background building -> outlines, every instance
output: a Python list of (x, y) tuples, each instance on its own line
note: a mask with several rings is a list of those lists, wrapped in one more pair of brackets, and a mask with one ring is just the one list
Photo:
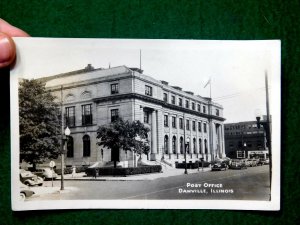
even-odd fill
[(231, 158), (246, 158), (259, 157), (264, 158), (268, 157), (268, 153), (266, 145), (266, 137), (264, 129), (262, 126), (258, 129), (256, 121), (244, 121), (246, 122), (231, 123), (225, 124), (225, 151), (227, 156)]
[[(65, 118), (65, 124), (71, 129), (71, 137), (68, 143), (68, 151), (66, 157), (66, 165), (91, 165), (97, 162), (103, 165), (108, 164), (111, 160), (111, 151), (97, 145), (96, 132), (99, 126), (110, 123), (119, 117), (130, 121), (139, 120), (149, 127), (150, 153), (142, 157), (146, 161), (156, 161), (168, 163), (173, 165), (184, 161), (185, 139), (190, 139), (187, 155), (187, 161), (193, 162), (203, 157), (207, 161), (225, 156), (223, 107), (219, 104), (212, 102), (210, 98), (205, 98), (184, 90), (177, 86), (171, 86), (165, 81), (160, 81), (143, 74), (141, 69), (122, 66), (105, 69), (101, 68), (95, 69), (89, 64), (85, 69), (48, 77), (40, 79), (56, 98), (57, 102), (63, 104), (63, 114)], [(135, 157), (132, 152), (127, 152), (120, 150), (120, 159), (122, 166), (134, 166)]]

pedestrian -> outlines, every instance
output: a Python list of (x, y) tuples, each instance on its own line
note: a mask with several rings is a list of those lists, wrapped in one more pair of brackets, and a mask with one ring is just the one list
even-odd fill
[(77, 167), (73, 166), (72, 171), (72, 177), (73, 179), (76, 175), (76, 168)]
[(97, 168), (94, 168), (94, 178), (96, 179), (97, 178), (97, 174), (98, 172)]

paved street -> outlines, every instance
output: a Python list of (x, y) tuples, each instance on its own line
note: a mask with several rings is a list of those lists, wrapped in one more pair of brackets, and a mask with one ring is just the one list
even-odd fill
[[(268, 166), (259, 166), (244, 170), (210, 171), (201, 173), (185, 174), (175, 176), (159, 178), (154, 180), (121, 181), (119, 180), (65, 180), (65, 191), (51, 191), (47, 193), (39, 193), (38, 189), (43, 187), (36, 187), (36, 195), (32, 196), (28, 201), (43, 200), (72, 200), (76, 199), (80, 200), (97, 199), (220, 199), (243, 200), (269, 200), (269, 173)], [(54, 181), (54, 189), (58, 190), (60, 186), (60, 180)], [(51, 187), (51, 181), (45, 181), (44, 187)]]

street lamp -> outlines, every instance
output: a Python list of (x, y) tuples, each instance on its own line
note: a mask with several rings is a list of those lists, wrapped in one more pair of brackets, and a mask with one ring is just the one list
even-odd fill
[(189, 146), (190, 138), (188, 137), (186, 138), (185, 149), (185, 155), (184, 153), (185, 161), (185, 172), (183, 173), (188, 174), (187, 169), (187, 163), (186, 159), (187, 149)]
[(64, 190), (64, 154), (67, 150), (67, 141), (68, 141), (67, 137), (70, 136), (71, 131), (70, 130), (67, 126), (64, 132), (65, 135), (62, 136), (63, 150), (61, 153), (61, 189), (59, 190)]

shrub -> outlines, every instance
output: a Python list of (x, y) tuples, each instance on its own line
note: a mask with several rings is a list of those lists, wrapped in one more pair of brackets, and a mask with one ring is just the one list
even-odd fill
[[(187, 169), (197, 169), (198, 167), (198, 161), (197, 161), (193, 163), (188, 162), (190, 163), (187, 163)], [(183, 169), (185, 168), (185, 164), (184, 162), (182, 163), (177, 163), (175, 164), (176, 168)], [(203, 163), (203, 167), (208, 167), (210, 164), (209, 162), (205, 161)], [(199, 164), (199, 168), (201, 168), (202, 167), (202, 163), (200, 160)]]
[(156, 173), (161, 172), (162, 168), (161, 165), (156, 165), (152, 166), (145, 166), (137, 167), (119, 168), (105, 167), (101, 168), (97, 167), (97, 168), (87, 168), (85, 171), (88, 177), (89, 176), (94, 176), (95, 170), (96, 169), (98, 172), (98, 174), (96, 175), (105, 176), (111, 175), (116, 176), (124, 176), (138, 174), (152, 173)]
[(88, 167), (89, 166), (79, 166), (81, 167), (76, 167), (76, 173), (78, 173), (85, 172)]
[[(72, 172), (72, 167), (66, 167), (64, 170), (64, 174), (71, 174)], [(55, 169), (55, 172), (59, 175), (61, 175), (61, 169)]]

